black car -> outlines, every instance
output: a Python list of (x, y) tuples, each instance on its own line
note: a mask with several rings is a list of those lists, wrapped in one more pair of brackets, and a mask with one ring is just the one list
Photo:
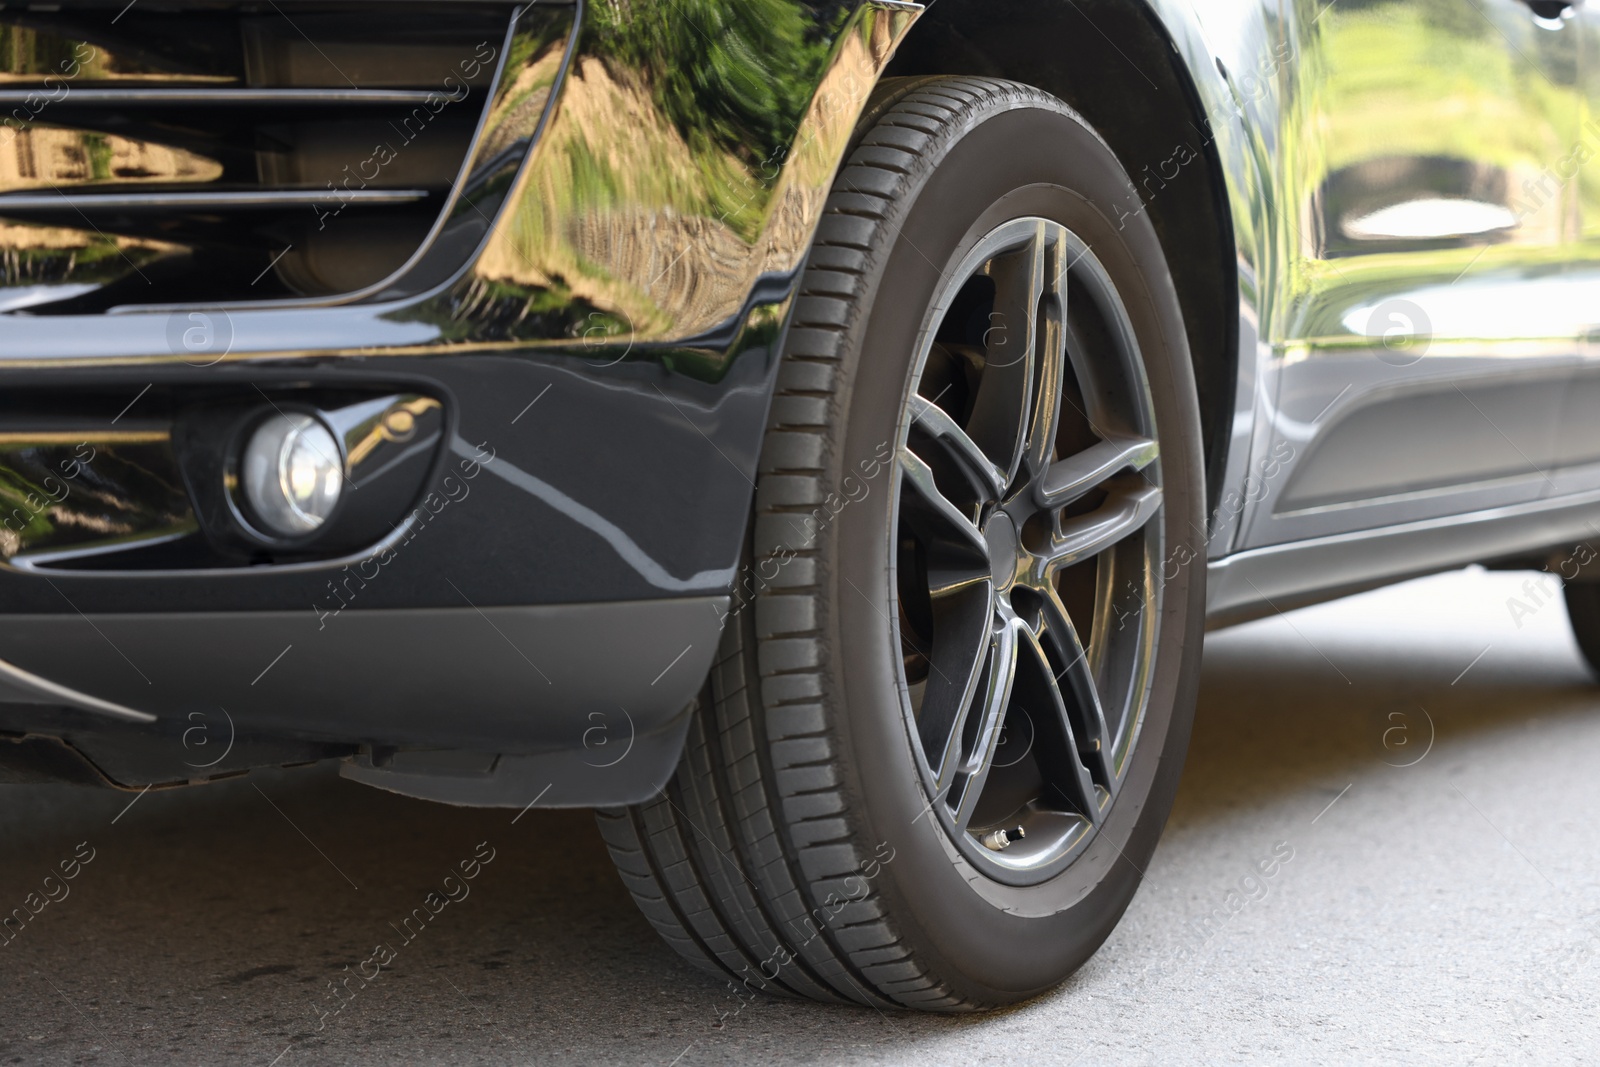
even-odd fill
[(1600, 197), (1591, 20), (1558, 0), (1371, 0), (1191, 6), (1183, 0), (944, 0), (927, 8), (894, 0), (114, 0), (5, 1), (0, 22), (0, 781), (66, 780), (140, 791), (331, 759), (355, 782), (454, 805), (593, 807), (624, 882), (674, 948), (743, 988), (934, 1011), (997, 1006), (1053, 986), (1096, 951), (1134, 895), (1173, 801), (1190, 729), (1204, 629), (1470, 562), (1559, 572), (1583, 646), (1600, 658), (1600, 585), (1591, 584), (1600, 494)]

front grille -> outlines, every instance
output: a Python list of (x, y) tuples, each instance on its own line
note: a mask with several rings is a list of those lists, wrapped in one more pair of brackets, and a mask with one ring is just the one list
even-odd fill
[(495, 3), (190, 2), (139, 1), (123, 6), (0, 3), (0, 313), (83, 314), (175, 304), (351, 299), (373, 295), (415, 263), (475, 175), (470, 156), (508, 48), (513, 8)]

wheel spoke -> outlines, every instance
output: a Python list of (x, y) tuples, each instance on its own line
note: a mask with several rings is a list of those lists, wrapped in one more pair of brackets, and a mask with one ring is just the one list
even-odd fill
[(1073, 255), (1075, 298), (1065, 323), (1067, 363), (1078, 384), (1083, 404), (1082, 412), (1092, 430), (1126, 426), (1135, 432), (1151, 432), (1154, 422), (1139, 417), (1139, 408), (1146, 416), (1150, 412), (1148, 394), (1137, 372), (1139, 346), (1134, 331), (1114, 292), (1108, 292), (1109, 281), (1102, 266), (1086, 248)]
[(1047, 587), (1042, 594), (1040, 636), (1052, 646), (1056, 654), (1056, 662), (1065, 665), (1054, 672), (1054, 680), (1073, 725), (1077, 753), (1090, 770), (1095, 781), (1109, 789), (1115, 779), (1111, 762), (1111, 736), (1094, 674), (1094, 665), (1073, 624), (1065, 607), (1053, 587)]
[(1066, 365), (1066, 332), (1064, 326), (1067, 298), (1067, 266), (1065, 262), (1066, 244), (1059, 229), (1052, 229), (1039, 239), (1044, 246), (1042, 288), (1035, 305), (1037, 309), (1035, 346), (1037, 375), (1029, 434), (1024, 451), (1023, 469), (1028, 479), (1037, 479), (1048, 467), (1055, 448), (1062, 403), (1062, 388)]
[(965, 778), (954, 815), (956, 825), (963, 830), (967, 829), (993, 763), (994, 754), (1011, 698), (1017, 670), (1019, 633), (1027, 633), (1019, 620), (1008, 619), (993, 634), (984, 685), (978, 699), (979, 720), (971, 752), (957, 771)]
[(1058, 532), (1053, 534), (1043, 559), (1046, 571), (1052, 571), (1095, 556), (1140, 529), (1160, 510), (1162, 494), (1158, 487), (1145, 484), (1114, 487), (1105, 502), (1094, 511), (1062, 521)]
[(1046, 223), (1039, 219), (1024, 246), (998, 255), (989, 261), (989, 277), (995, 286), (994, 311), (984, 337), (985, 364), (967, 427), (968, 433), (982, 450), (1006, 475), (1008, 485), (1017, 470), (1029, 432), (1035, 375), (1037, 310), (1046, 286), (1045, 245)]
[(1035, 758), (1046, 783), (1052, 785), (1071, 802), (1077, 813), (1097, 825), (1101, 817), (1100, 804), (1095, 782), (1082, 757), (1083, 740), (1073, 721), (1062, 692), (1055, 680), (1050, 660), (1036, 636), (1024, 626), (1019, 634), (1018, 675), (1013, 696), (1024, 708), (1033, 708)]
[(960, 765), (962, 742), (966, 721), (975, 700), (990, 646), (993, 616), (992, 595), (986, 585), (981, 591), (970, 592), (965, 596), (935, 603), (934, 643), (929, 656), (929, 672), (916, 724), (930, 770), (934, 771), (936, 792), (942, 794), (951, 784)]
[(932, 470), (921, 458), (903, 446), (899, 452), (899, 464), (908, 493), (901, 495), (907, 516), (929, 544), (930, 558), (950, 554), (933, 551), (941, 546), (953, 550), (957, 556), (971, 559), (977, 569), (987, 574), (987, 543), (972, 517), (950, 500), (938, 487)]
[(944, 448), (970, 476), (976, 479), (975, 487), (984, 499), (991, 502), (998, 501), (1004, 493), (1006, 472), (994, 464), (989, 458), (947, 412), (922, 396), (913, 394), (909, 403), (914, 424)]
[(1073, 455), (1051, 464), (1035, 487), (1035, 503), (1042, 509), (1058, 508), (1071, 502), (1125, 469), (1142, 470), (1157, 458), (1159, 450), (1155, 441), (1141, 437), (1112, 437)]

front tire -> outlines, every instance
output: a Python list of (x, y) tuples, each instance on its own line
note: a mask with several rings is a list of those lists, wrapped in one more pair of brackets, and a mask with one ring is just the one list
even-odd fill
[(683, 955), (745, 988), (887, 1006), (959, 1011), (1013, 1002), (1054, 986), (1094, 954), (1130, 902), (1170, 809), (1189, 735), (1202, 639), (1204, 498), (1196, 396), (1180, 310), (1160, 245), (1113, 153), (1073, 110), (1036, 89), (991, 79), (945, 78), (898, 82), (880, 97), (826, 205), (789, 330), (761, 463), (749, 556), (679, 771), (658, 800), (599, 817), (619, 871), (649, 920)]

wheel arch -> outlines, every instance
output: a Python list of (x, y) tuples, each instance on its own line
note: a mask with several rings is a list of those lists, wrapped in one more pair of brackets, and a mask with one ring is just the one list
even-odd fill
[[(1142, 0), (1041, 0), (998, 9), (982, 0), (940, 0), (916, 22), (884, 72), (885, 76), (972, 74), (1012, 79), (1052, 93), (1080, 112), (1105, 139), (1134, 180), (1167, 256), (1186, 324), (1200, 406), (1209, 511), (1214, 513), (1224, 491), (1239, 372), (1239, 285), (1232, 214), (1223, 167), (1198, 90), (1167, 27)], [(1162, 174), (1184, 146), (1195, 158), (1174, 178)]]

